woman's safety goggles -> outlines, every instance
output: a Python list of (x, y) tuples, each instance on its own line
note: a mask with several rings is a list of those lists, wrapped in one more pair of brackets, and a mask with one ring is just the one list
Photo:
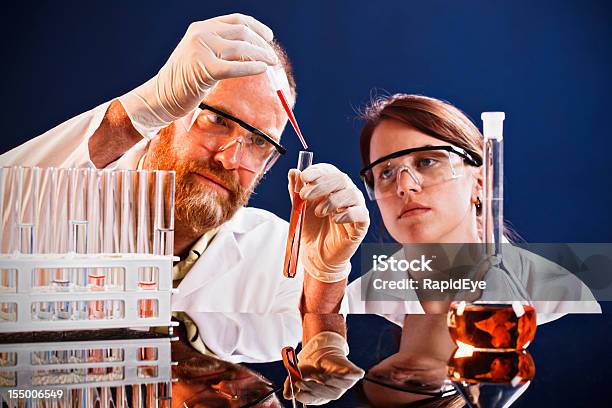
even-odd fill
[[(222, 152), (235, 148), (240, 167), (255, 173), (267, 172), (281, 155), (285, 154), (286, 149), (268, 135), (238, 118), (204, 103), (200, 103), (199, 108), (202, 112), (196, 113), (191, 129), (202, 134), (201, 139), (206, 149), (212, 152)], [(249, 133), (235, 137), (234, 126), (246, 129)]]
[(381, 157), (362, 169), (360, 173), (361, 178), (365, 185), (370, 200), (380, 200), (397, 194), (399, 186), (415, 185), (422, 189), (449, 181), (464, 176), (465, 164), (479, 167), (482, 163), (481, 159), (463, 149), (449, 145), (443, 146), (427, 146), (403, 150)]

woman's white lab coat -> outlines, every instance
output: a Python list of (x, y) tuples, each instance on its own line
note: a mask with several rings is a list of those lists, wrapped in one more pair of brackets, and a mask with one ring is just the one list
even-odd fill
[[(173, 295), (172, 306), (174, 311), (184, 311), (197, 316), (198, 327), (203, 338), (217, 354), (234, 362), (257, 362), (279, 360), (282, 346), (291, 345), (296, 346), (301, 338), (301, 320), (298, 308), (304, 274), (301, 267), (295, 279), (287, 279), (282, 275), (284, 249), (288, 228), (287, 222), (264, 210), (253, 208), (241, 208), (230, 221), (222, 225), (207, 249), (197, 261), (178, 287), (180, 293)], [(0, 165), (5, 166), (74, 167), (95, 167), (89, 158), (88, 139), (99, 126), (110, 103), (109, 101), (62, 124), (0, 156)], [(146, 150), (147, 141), (143, 139), (108, 168), (136, 169), (139, 160)], [(227, 320), (221, 313), (206, 319), (207, 312), (227, 313)], [(266, 315), (256, 319), (246, 314)]]
[[(537, 311), (537, 323), (542, 324), (559, 318), (568, 313), (601, 313), (601, 308), (588, 287), (569, 271), (554, 263), (538, 255), (512, 245), (508, 243), (504, 248), (503, 262), (523, 286)], [(409, 289), (398, 300), (392, 300), (389, 294), (382, 295), (385, 300), (367, 300), (381, 298), (381, 293), (373, 287), (373, 278), (381, 278), (385, 280), (398, 280), (398, 273), (381, 274), (370, 271), (348, 285), (345, 301), (342, 306), (343, 311), (356, 314), (379, 314), (399, 325), (403, 324), (405, 314), (421, 314), (425, 313), (420, 301), (407, 299), (418, 299), (415, 290)], [(507, 299), (508, 294), (517, 293), (515, 286), (504, 273), (489, 275), (484, 279), (488, 287), (495, 290), (484, 291), (483, 300)], [(405, 259), (404, 251), (401, 250), (392, 255), (396, 260)]]

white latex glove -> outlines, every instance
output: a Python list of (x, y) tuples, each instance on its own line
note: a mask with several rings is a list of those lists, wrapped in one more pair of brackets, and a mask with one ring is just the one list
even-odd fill
[(228, 78), (255, 75), (265, 72), (268, 65), (278, 64), (278, 58), (269, 43), (273, 38), (272, 30), (252, 17), (240, 14), (232, 14), (192, 23), (188, 28), (186, 33), (157, 75), (141, 86), (119, 98), (137, 131), (147, 138), (155, 136), (160, 129), (193, 111), (202, 100), (205, 94), (217, 81)]
[[(304, 404), (321, 405), (339, 398), (358, 381), (364, 376), (364, 371), (347, 359), (348, 345), (343, 337), (337, 333), (328, 331), (319, 333), (309, 340), (298, 355), (298, 364), (304, 380), (294, 382), (295, 398)], [(291, 396), (289, 377), (284, 382), (284, 397), (289, 400)]]
[(303, 184), (299, 192), (301, 197), (307, 201), (302, 229), (300, 255), (305, 271), (317, 280), (328, 283), (341, 281), (347, 277), (351, 269), (350, 259), (365, 236), (369, 226), (369, 213), (365, 204), (364, 196), (347, 175), (343, 173), (331, 164), (321, 163), (310, 166), (301, 173), (296, 169), (289, 170), (289, 190), (291, 197), (298, 177)]

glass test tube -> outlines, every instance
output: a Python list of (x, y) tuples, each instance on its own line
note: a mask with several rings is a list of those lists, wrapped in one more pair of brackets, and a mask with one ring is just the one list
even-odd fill
[(9, 246), (7, 242), (10, 235), (9, 231), (7, 231), (7, 227), (10, 228), (10, 223), (9, 219), (10, 213), (9, 207), (6, 202), (10, 196), (10, 185), (8, 181), (9, 179), (11, 169), (8, 167), (0, 167), (0, 240), (0, 254), (10, 253)]
[[(36, 249), (38, 253), (46, 254), (55, 252), (56, 239), (54, 239), (55, 233), (55, 224), (53, 221), (53, 214), (56, 209), (57, 177), (57, 172), (55, 168), (45, 168), (40, 169), (39, 198), (39, 202), (36, 209), (38, 222), (37, 229), (37, 236), (38, 240)], [(44, 283), (49, 286), (50, 275), (44, 274), (41, 278), (48, 281)]]
[[(59, 239), (57, 235), (61, 229), (61, 225), (56, 219), (59, 209), (58, 205), (60, 200), (59, 189), (59, 171), (55, 168), (40, 169), (40, 187), (38, 213), (38, 222), (37, 233), (38, 239), (37, 252), (44, 254), (61, 253), (61, 246), (65, 244), (66, 240)], [(34, 269), (34, 286), (44, 291), (69, 291), (69, 279), (65, 276), (63, 267), (53, 269)], [(59, 301), (54, 303), (47, 302), (40, 304), (37, 318), (46, 320), (57, 319), (71, 319), (70, 301)]]
[[(41, 169), (36, 167), (16, 167), (14, 175), (15, 203), (15, 222), (16, 252), (22, 254), (30, 254), (46, 252), (48, 248), (44, 247), (44, 239), (40, 240), (38, 235), (40, 227), (39, 222), (39, 210), (41, 191)], [(54, 306), (52, 302), (39, 302), (32, 305), (34, 318), (40, 320), (52, 320), (54, 313)], [(36, 269), (33, 272), (33, 286), (43, 290), (50, 287), (50, 279), (43, 271)]]
[[(139, 253), (151, 253), (150, 249), (151, 243), (150, 239), (151, 213), (150, 208), (151, 204), (150, 189), (158, 186), (155, 180), (153, 186), (150, 185), (150, 172), (144, 171), (138, 171), (137, 209), (136, 242), (136, 251)], [(139, 271), (139, 289), (144, 290), (150, 290), (154, 288), (154, 283), (153, 268), (141, 268)], [(152, 317), (153, 312), (153, 308), (152, 300), (146, 299), (142, 299), (138, 300), (139, 318), (145, 318)], [(157, 197), (155, 195), (152, 200), (157, 201)]]
[[(48, 169), (45, 186), (49, 188), (49, 193), (47, 196), (51, 200), (50, 211), (50, 216), (53, 226), (50, 230), (52, 243), (50, 253), (65, 254), (71, 252), (71, 229), (69, 213), (69, 209), (71, 205), (69, 198), (71, 179), (71, 169), (57, 169)], [(58, 268), (51, 271), (51, 287), (54, 292), (68, 292), (74, 290), (75, 284), (70, 275), (72, 270), (65, 268)], [(74, 302), (66, 301), (58, 301), (55, 306), (55, 320), (72, 320), (74, 309), (75, 311)]]
[[(11, 168), (5, 167), (0, 167), (0, 253), (6, 254), (11, 252), (11, 231), (12, 229), (10, 203), (11, 185)], [(17, 291), (14, 282), (13, 271), (9, 269), (0, 269), (0, 292), (12, 292)], [(7, 320), (12, 321), (14, 314), (14, 303), (0, 303), (0, 321)]]
[[(148, 291), (156, 290), (157, 284), (156, 269), (151, 267), (144, 267), (139, 272), (139, 290)], [(156, 309), (156, 299), (144, 298), (138, 300), (139, 314), (139, 318), (147, 318), (156, 317), (157, 312)]]
[[(112, 189), (113, 173), (108, 171), (88, 170), (85, 174), (87, 179), (83, 180), (84, 192), (79, 196), (84, 202), (83, 209), (85, 216), (85, 246), (84, 251), (89, 254), (97, 254), (108, 250), (112, 251), (113, 241), (112, 237), (113, 209), (108, 203), (113, 200)], [(109, 281), (106, 268), (86, 268), (85, 272), (86, 278), (86, 290), (90, 292), (100, 292), (105, 291)], [(87, 302), (87, 318), (91, 320), (106, 319), (105, 300), (95, 300)]]
[(134, 253), (136, 244), (136, 208), (135, 204), (136, 200), (137, 172), (128, 170), (122, 170), (119, 174), (120, 185), (119, 190), (120, 210), (119, 219), (120, 217), (119, 250), (120, 253)]
[(151, 245), (150, 240), (150, 229), (151, 223), (150, 219), (151, 215), (150, 211), (149, 182), (149, 171), (137, 171), (137, 209), (136, 232), (136, 252), (149, 254)]
[[(175, 171), (156, 171), (153, 172), (153, 215), (153, 254), (158, 255), (173, 255), (174, 215)], [(158, 282), (157, 269), (148, 267), (140, 270), (139, 283), (140, 290), (155, 290), (158, 286)], [(141, 299), (139, 302), (139, 317), (144, 318), (155, 317), (157, 313), (154, 299)]]
[(159, 394), (158, 400), (159, 408), (172, 408), (172, 382), (164, 382), (162, 383), (158, 383), (158, 396)]
[(143, 401), (142, 388), (140, 384), (133, 384), (132, 386), (131, 384), (132, 400), (132, 406), (135, 407), (139, 407), (144, 406)]
[[(87, 361), (93, 363), (106, 362), (104, 355), (104, 349), (100, 349), (96, 348), (97, 349), (88, 349), (88, 357)], [(97, 368), (88, 368), (88, 374), (105, 374), (108, 368), (95, 367)]]
[[(50, 194), (53, 199), (53, 203), (51, 213), (51, 218), (54, 225), (53, 230), (53, 246), (52, 253), (65, 254), (71, 252), (71, 230), (69, 214), (70, 169), (56, 169), (55, 176), (51, 181), (54, 190)], [(71, 281), (70, 270), (63, 268), (58, 268), (53, 272), (52, 285), (54, 291), (69, 291), (74, 289), (75, 282)]]
[[(116, 176), (115, 172), (104, 170), (101, 173), (101, 215), (101, 252), (107, 254), (115, 252), (114, 249), (116, 240), (115, 231), (115, 208)], [(113, 281), (112, 270), (105, 271), (109, 276), (107, 284), (113, 285)]]
[[(283, 273), (285, 277), (291, 278), (295, 277), (299, 255), (302, 226), (302, 221), (305, 211), (305, 207), (306, 201), (300, 197), (299, 192), (303, 184), (298, 180), (292, 193), (293, 197), (288, 236), (286, 246), (285, 256), (283, 269)], [(302, 171), (312, 164), (313, 158), (313, 153), (308, 151), (300, 151), (297, 165), (297, 169)]]
[[(74, 168), (67, 170), (67, 192), (68, 204), (67, 211), (69, 242), (69, 253), (74, 254), (84, 254), (94, 250), (92, 241), (89, 236), (89, 216), (88, 205), (98, 205), (87, 201), (91, 197), (88, 191), (91, 186), (90, 181), (92, 170), (86, 169), (78, 169)], [(75, 268), (70, 271), (72, 275), (70, 279), (79, 290), (88, 290), (89, 282), (89, 273), (88, 268)], [(78, 301), (76, 304), (76, 319), (88, 319), (88, 301)]]
[(35, 252), (36, 243), (37, 216), (40, 182), (40, 169), (36, 167), (29, 168), (21, 167), (17, 167), (14, 181), (17, 194), (15, 203), (16, 219), (16, 228), (17, 244), (16, 251), (23, 254), (31, 254)]
[(174, 203), (175, 175), (175, 171), (160, 171), (156, 170), (154, 173), (155, 186), (154, 207), (154, 223), (153, 252), (157, 255), (173, 255), (174, 216)]

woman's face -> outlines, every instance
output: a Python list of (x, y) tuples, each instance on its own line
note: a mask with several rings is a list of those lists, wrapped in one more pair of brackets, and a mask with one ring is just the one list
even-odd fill
[[(395, 193), (377, 201), (386, 228), (396, 241), (402, 243), (457, 243), (478, 242), (478, 235), (474, 202), (479, 191), (480, 182), (479, 173), (475, 167), (463, 164), (463, 176), (452, 178), (438, 184), (422, 187), (417, 184), (406, 173), (401, 176)], [(370, 162), (397, 151), (431, 145), (437, 146), (450, 144), (425, 134), (402, 122), (392, 119), (385, 119), (374, 130), (370, 144)]]

